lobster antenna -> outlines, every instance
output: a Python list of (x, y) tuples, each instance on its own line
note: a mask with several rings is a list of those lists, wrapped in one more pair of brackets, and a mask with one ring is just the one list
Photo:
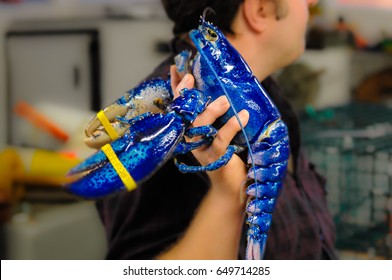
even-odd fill
[(204, 22), (207, 16), (207, 14), (211, 14), (216, 15), (216, 13), (214, 9), (210, 7), (206, 7), (203, 11), (202, 17)]

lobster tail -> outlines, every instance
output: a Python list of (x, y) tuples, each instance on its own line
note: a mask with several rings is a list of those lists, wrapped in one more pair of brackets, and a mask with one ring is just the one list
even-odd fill
[(247, 194), (254, 198), (247, 203), (247, 211), (248, 215), (247, 224), (249, 225), (248, 234), (248, 243), (246, 253), (246, 259), (260, 259), (263, 257), (267, 238), (267, 234), (272, 222), (272, 216), (280, 190), (282, 186), (282, 179), (284, 178), (290, 153), (289, 150), (289, 141), (286, 125), (279, 119), (267, 126), (266, 133), (258, 139), (263, 142), (257, 142), (252, 145), (248, 162), (253, 164), (248, 173), (248, 178), (253, 179), (255, 182), (247, 188)]
[(252, 225), (248, 230), (247, 244), (246, 259), (251, 260), (258, 260), (263, 259), (264, 255), (266, 242), (267, 238), (267, 234), (266, 233), (262, 233), (258, 226), (256, 225)]

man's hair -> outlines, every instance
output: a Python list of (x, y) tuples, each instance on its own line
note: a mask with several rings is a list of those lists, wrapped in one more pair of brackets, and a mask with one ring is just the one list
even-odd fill
[[(205, 11), (205, 19), (217, 26), (225, 33), (233, 33), (231, 28), (232, 22), (237, 12), (239, 7), (243, 0), (162, 0), (162, 3), (167, 15), (174, 23), (173, 31), (175, 35), (189, 31), (198, 27), (200, 17)], [(206, 10), (206, 8), (211, 8), (212, 10)]]
[[(174, 23), (173, 32), (176, 35), (187, 32), (198, 27), (200, 16), (204, 14), (206, 20), (211, 22), (218, 27), (225, 33), (233, 34), (233, 30), (231, 28), (232, 23), (240, 5), (242, 4), (244, 0), (161, 0), (167, 15)], [(276, 19), (278, 20), (284, 17), (287, 13), (287, 7), (281, 5), (281, 0), (264, 0), (267, 1), (271, 1), (275, 5)]]

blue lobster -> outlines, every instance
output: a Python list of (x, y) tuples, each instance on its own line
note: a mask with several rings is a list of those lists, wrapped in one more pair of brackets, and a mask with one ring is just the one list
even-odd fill
[[(94, 140), (112, 142), (70, 171), (74, 181), (65, 186), (69, 191), (85, 198), (94, 199), (125, 189), (131, 190), (151, 176), (163, 163), (179, 154), (189, 152), (201, 146), (210, 144), (218, 129), (233, 116), (237, 116), (237, 112), (246, 109), (250, 115), (248, 123), (244, 128), (240, 122), (242, 131), (235, 136), (225, 155), (207, 166), (187, 166), (183, 164), (177, 165), (181, 172), (198, 172), (217, 169), (226, 164), (239, 147), (248, 147), (248, 162), (251, 166), (248, 172), (248, 177), (253, 183), (247, 187), (246, 193), (250, 196), (246, 207), (248, 225), (246, 259), (262, 259), (276, 201), (282, 186), (282, 180), (285, 175), (290, 152), (287, 127), (281, 119), (279, 112), (241, 56), (216, 27), (202, 19), (198, 29), (192, 30), (189, 35), (197, 49), (196, 55), (192, 58), (190, 52), (184, 51), (175, 58), (178, 71), (191, 72), (195, 78), (196, 88), (182, 91), (180, 97), (173, 100), (170, 81), (159, 79), (147, 81), (129, 92), (101, 112), (101, 116), (93, 119), (87, 127), (86, 133), (90, 138), (89, 146), (94, 146)], [(203, 111), (210, 100), (214, 100), (224, 94), (231, 105), (229, 110), (211, 126), (189, 127), (195, 118)], [(184, 136), (202, 136), (199, 141), (191, 143), (185, 142)]]

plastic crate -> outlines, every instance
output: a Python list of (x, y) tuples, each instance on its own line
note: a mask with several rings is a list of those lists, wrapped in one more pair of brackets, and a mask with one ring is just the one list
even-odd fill
[(316, 164), (317, 168), (327, 179), (327, 197), (328, 205), (337, 227), (337, 249), (352, 250), (364, 252), (375, 250), (377, 254), (390, 259), (392, 255), (392, 108), (386, 105), (353, 103), (345, 106), (326, 109), (319, 111), (308, 110), (308, 112), (300, 115), (302, 134), (302, 141), (306, 152), (311, 161)]

